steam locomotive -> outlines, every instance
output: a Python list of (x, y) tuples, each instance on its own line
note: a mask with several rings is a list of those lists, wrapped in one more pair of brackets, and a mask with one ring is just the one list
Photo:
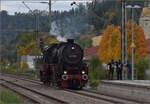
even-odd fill
[(80, 46), (75, 43), (73, 39), (68, 39), (67, 42), (61, 42), (52, 44), (42, 49), (43, 57), (43, 62), (44, 62), (42, 70), (40, 72), (40, 80), (45, 84), (49, 84), (63, 88), (78, 88), (80, 89), (85, 86), (88, 80), (88, 68), (86, 64), (86, 63), (83, 62), (83, 51)]

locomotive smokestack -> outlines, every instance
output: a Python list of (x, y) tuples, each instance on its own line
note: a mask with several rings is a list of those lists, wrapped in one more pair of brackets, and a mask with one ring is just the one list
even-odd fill
[(74, 39), (67, 39), (67, 42), (72, 43), (74, 43)]

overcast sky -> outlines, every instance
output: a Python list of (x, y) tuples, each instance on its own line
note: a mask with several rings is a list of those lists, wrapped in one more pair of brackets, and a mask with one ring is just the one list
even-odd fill
[[(1, 2), (1, 10), (7, 10), (10, 15), (11, 13), (11, 15), (15, 13), (13, 12), (27, 12), (30, 10), (28, 9), (24, 6), (24, 5), (21, 0), (15, 0), (17, 1), (12, 0), (14, 1), (6, 0), (5, 1), (3, 0)], [(55, 0), (57, 1), (52, 1), (52, 10), (58, 10), (62, 11), (65, 10), (69, 10), (69, 9), (77, 7), (76, 5), (72, 6), (70, 4), (74, 1), (69, 0), (71, 1), (65, 1), (61, 0), (63, 1), (59, 1)], [(25, 3), (31, 8), (29, 9), (35, 10), (33, 9), (46, 10), (48, 11), (49, 7), (48, 8), (48, 4), (38, 3), (41, 1), (39, 0), (38, 0), (34, 1), (36, 0), (33, 0), (29, 1), (25, 1)], [(87, 1), (91, 1), (90, 0), (86, 0), (82, 1), (82, 0), (79, 2), (82, 3), (86, 4)], [(77, 2), (78, 5), (79, 1), (76, 0), (73, 0)], [(43, 0), (45, 1), (47, 0)]]

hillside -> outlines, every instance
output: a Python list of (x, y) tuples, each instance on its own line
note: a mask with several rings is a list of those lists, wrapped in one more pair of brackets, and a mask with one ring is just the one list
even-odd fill
[[(120, 25), (121, 23), (121, 10), (120, 3), (116, 2), (107, 1), (103, 2), (90, 3), (85, 6), (80, 4), (77, 9), (72, 9), (68, 11), (61, 11), (63, 12), (57, 11), (53, 11), (52, 13), (51, 34), (55, 35), (56, 37), (62, 35), (60, 36), (64, 36), (67, 38), (73, 38), (79, 41), (85, 41), (83, 40), (79, 40), (81, 35), (91, 34), (94, 33), (99, 34), (100, 31), (106, 28), (107, 25), (112, 25), (110, 24), (116, 25)], [(23, 33), (31, 31), (35, 31), (36, 27), (35, 15), (40, 17), (39, 18), (39, 31), (48, 33), (49, 31), (48, 13), (46, 11), (42, 11), (34, 10), (33, 12), (23, 13), (15, 13), (15, 15), (8, 15), (7, 11), (2, 11), (0, 12), (1, 18), (1, 37), (0, 46), (1, 50), (0, 53), (3, 57), (7, 58), (12, 61), (16, 61), (17, 55), (17, 47), (16, 45), (18, 41)], [(136, 21), (138, 21), (138, 17), (140, 16), (141, 12), (140, 8), (135, 14), (136, 18)], [(128, 12), (128, 19), (131, 15), (130, 14), (130, 9)], [(23, 30), (28, 30), (26, 31), (21, 31)], [(15, 30), (19, 30), (20, 31), (15, 31)], [(91, 30), (91, 26), (93, 27)], [(35, 39), (36, 38), (32, 39), (35, 40)]]

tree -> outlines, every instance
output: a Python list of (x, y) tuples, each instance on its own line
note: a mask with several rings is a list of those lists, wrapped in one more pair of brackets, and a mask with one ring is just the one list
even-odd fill
[(25, 69), (29, 68), (29, 67), (26, 61), (23, 61), (21, 65), (22, 70), (23, 69)]
[(29, 33), (22, 34), (22, 35), (18, 43), (18, 48), (20, 46), (24, 46), (24, 47), (32, 41), (36, 39), (35, 38), (36, 33), (34, 32), (27, 32)]
[(59, 41), (55, 38), (53, 38), (49, 40), (48, 44), (58, 43), (57, 42)]
[(96, 57), (92, 57), (92, 58), (89, 63), (89, 72), (88, 70), (89, 74), (89, 79), (92, 80), (99, 80), (106, 79), (106, 72), (103, 66), (101, 61)]
[[(112, 59), (115, 59), (113, 60), (118, 61), (120, 59), (121, 55), (121, 29), (118, 25), (118, 27), (112, 26), (107, 26), (106, 30), (104, 31), (102, 39), (100, 43), (98, 55), (99, 55), (99, 59), (104, 62), (107, 63)], [(134, 29), (134, 40), (135, 38), (134, 42), (136, 46), (135, 51), (135, 58), (137, 58), (146, 57), (147, 55), (147, 48), (145, 36), (143, 31), (141, 27), (139, 27), (135, 22)], [(132, 42), (132, 27), (130, 19), (127, 24), (127, 56), (128, 60), (131, 60), (132, 50), (130, 47)]]
[(18, 55), (19, 53), (19, 57), (20, 57), (26, 54), (25, 51), (25, 47), (21, 46), (19, 48)]
[[(40, 53), (40, 49), (38, 47), (40, 47), (40, 42), (40, 38), (42, 38), (47, 41), (49, 37), (52, 37), (50, 36), (49, 35), (45, 33), (39, 32), (37, 41), (36, 40), (35, 38), (36, 36), (35, 32), (29, 32), (25, 34), (23, 34), (20, 38), (20, 39), (18, 43), (18, 47), (19, 51), (18, 50), (19, 57), (23, 56), (24, 55), (31, 55), (31, 56), (35, 55), (36, 52), (38, 56)], [(38, 43), (35, 42), (39, 41)], [(38, 49), (37, 51), (36, 46)]]
[(138, 80), (146, 80), (146, 71), (149, 67), (149, 61), (147, 59), (143, 58), (139, 58), (137, 61), (137, 64), (135, 65), (136, 69), (137, 73), (138, 72), (137, 76)]
[(82, 48), (84, 49), (92, 47), (92, 38), (91, 40), (92, 36), (93, 35), (82, 35), (84, 36), (80, 36), (80, 38), (77, 43), (79, 43)]

